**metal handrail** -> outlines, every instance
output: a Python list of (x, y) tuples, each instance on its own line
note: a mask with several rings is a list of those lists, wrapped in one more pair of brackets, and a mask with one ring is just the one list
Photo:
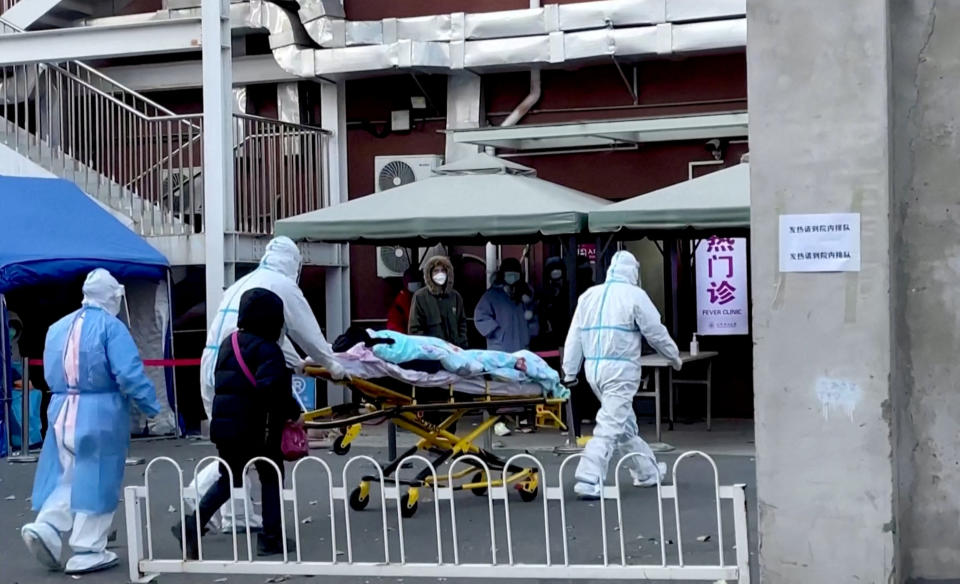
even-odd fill
[[(128, 87), (80, 61), (70, 61), (70, 63), (75, 65), (106, 83), (112, 85), (121, 92), (134, 96), (145, 104), (150, 106), (167, 115), (176, 115), (174, 112)], [(0, 16), (0, 24), (18, 33), (26, 32), (25, 30), (3, 18)], [(4, 10), (0, 12), (1, 14), (19, 2), (21, 0), (0, 0), (4, 6)]]
[[(250, 120), (280, 126), (286, 126), (300, 129), (294, 133), (286, 135), (286, 138), (316, 134), (329, 135), (333, 133), (328, 130), (314, 126), (289, 122), (248, 114), (234, 113), (232, 117), (236, 120)], [(151, 168), (147, 170), (134, 180), (139, 179), (167, 163), (167, 159), (178, 155), (180, 150), (184, 150), (189, 146), (182, 144), (178, 149), (170, 153), (163, 159), (159, 161)], [(232, 147), (235, 153), (249, 142), (257, 138), (274, 137), (273, 133), (254, 135), (245, 135)], [(196, 115), (175, 115), (162, 119), (192, 118)], [(202, 134), (193, 138), (194, 141), (202, 139)]]
[[(139, 111), (125, 102), (116, 98), (113, 94), (102, 90), (55, 63), (38, 63), (39, 67), (45, 69), (54, 69), (76, 82), (86, 89), (100, 96), (145, 121), (187, 121), (192, 118), (196, 118), (196, 114), (177, 114), (158, 105), (132, 90), (124, 90), (129, 94), (160, 110), (163, 115), (148, 115)], [(70, 64), (79, 66), (89, 71), (96, 72), (95, 70), (77, 61), (71, 61)], [(102, 79), (109, 81), (107, 77), (100, 75)]]
[[(177, 210), (169, 185), (181, 182), (175, 179), (198, 174), (202, 164), (202, 148), (196, 145), (202, 135), (202, 114), (182, 115), (155, 106), (135, 93), (112, 94), (95, 75), (88, 75), (89, 68), (70, 62), (58, 63), (38, 63), (0, 67), (0, 135), (16, 151), (58, 175), (78, 183), (86, 191), (103, 202), (131, 216), (142, 235), (182, 234), (200, 230), (200, 218), (193, 205), (185, 210), (182, 196)], [(185, 140), (191, 148), (189, 153), (179, 149)]]
[(235, 180), (235, 228), (238, 233), (273, 234), (274, 223), (278, 219), (319, 209), (327, 201), (326, 167), (328, 131), (318, 127), (266, 118), (248, 114), (234, 114), (234, 145), (233, 149)]
[(234, 113), (233, 116), (235, 118), (261, 122), (272, 124), (272, 125), (293, 127), (320, 133), (327, 135), (331, 135), (332, 131), (319, 127), (301, 123), (284, 121), (246, 113)]
[[(203, 114), (177, 114), (82, 63), (67, 61), (0, 66), (0, 141), (61, 177), (77, 182), (89, 194), (133, 217), (137, 231), (144, 235), (198, 234), (202, 229)], [(321, 208), (327, 201), (327, 140), (331, 132), (315, 126), (238, 113), (233, 115), (234, 225), (227, 227), (238, 233), (271, 234), (275, 220)], [(21, 30), (1, 19), (0, 28)]]

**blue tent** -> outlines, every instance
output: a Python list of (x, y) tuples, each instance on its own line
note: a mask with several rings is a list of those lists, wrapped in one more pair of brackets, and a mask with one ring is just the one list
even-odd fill
[[(139, 278), (161, 280), (166, 277), (169, 267), (168, 260), (137, 234), (130, 230), (73, 184), (67, 180), (0, 176), (0, 319), (0, 333), (4, 342), (0, 343), (0, 365), (5, 364), (9, 358), (5, 315), (2, 306), (3, 294), (18, 287), (74, 279), (96, 268), (106, 268), (120, 280)], [(0, 389), (12, 387), (11, 367), (0, 366), (0, 374), (6, 377), (6, 383), (0, 383)], [(0, 456), (4, 456), (6, 428), (0, 416)]]
[(169, 266), (167, 259), (138, 235), (118, 221), (72, 183), (67, 180), (0, 176), (0, 289), (0, 294), (17, 287), (77, 276), (98, 267), (106, 268), (119, 279), (134, 278), (163, 279)]

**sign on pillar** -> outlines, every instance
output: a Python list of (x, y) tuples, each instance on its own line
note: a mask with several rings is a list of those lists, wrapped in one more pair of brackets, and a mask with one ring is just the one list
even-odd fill
[(811, 214), (781, 215), (779, 219), (780, 234), (779, 238), (780, 248), (779, 263), (781, 272), (858, 272), (861, 268), (860, 243), (860, 213), (836, 213), (834, 214)]

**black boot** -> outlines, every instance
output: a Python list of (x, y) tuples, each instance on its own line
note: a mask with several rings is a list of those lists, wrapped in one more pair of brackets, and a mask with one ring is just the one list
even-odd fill
[[(197, 560), (199, 556), (197, 532), (196, 519), (196, 515), (190, 515), (185, 518), (186, 544), (186, 560)], [(172, 534), (176, 539), (181, 549), (183, 548), (182, 531), (181, 523), (177, 522), (171, 529)], [(202, 532), (203, 536), (208, 530), (205, 526)]]
[[(283, 554), (283, 545), (280, 536), (272, 535), (267, 535), (261, 532), (257, 537), (257, 544), (258, 556), (269, 556)], [(296, 545), (295, 541), (291, 539), (287, 539), (287, 549), (288, 555), (296, 553)]]

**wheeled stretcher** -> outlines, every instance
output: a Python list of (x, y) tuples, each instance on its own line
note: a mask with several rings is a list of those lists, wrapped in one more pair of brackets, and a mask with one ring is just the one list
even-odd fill
[[(522, 501), (533, 501), (538, 493), (539, 479), (537, 469), (511, 465), (506, 470), (504, 459), (475, 445), (475, 441), (500, 420), (500, 411), (530, 406), (562, 404), (565, 400), (545, 395), (541, 386), (533, 383), (515, 383), (474, 378), (453, 380), (444, 387), (407, 384), (407, 379), (388, 378), (392, 388), (358, 376), (351, 376), (337, 382), (349, 388), (359, 399), (357, 403), (343, 404), (309, 412), (304, 416), (308, 428), (341, 429), (341, 434), (334, 442), (334, 452), (343, 456), (349, 451), (351, 443), (359, 434), (363, 423), (389, 420), (399, 428), (409, 431), (420, 438), (417, 444), (383, 466), (384, 481), (396, 473), (405, 458), (422, 451), (437, 455), (432, 462), (437, 471), (436, 482), (445, 484), (449, 474), (440, 472), (440, 467), (466, 454), (474, 455), (485, 463), (492, 474), (499, 477), (505, 469), (504, 478), (487, 477), (482, 466), (471, 458), (464, 462), (469, 466), (450, 477), (458, 484), (448, 485), (455, 490), (470, 491), (476, 495), (485, 496), (488, 488), (514, 485)], [(420, 488), (432, 486), (434, 478), (428, 467), (411, 479), (399, 481), (408, 488), (401, 500), (401, 516), (412, 517), (417, 510)], [(362, 510), (369, 504), (371, 483), (381, 481), (379, 476), (366, 475), (348, 499), (353, 510)], [(489, 416), (469, 432), (459, 435), (450, 429), (468, 412), (489, 411)], [(308, 367), (305, 373), (330, 381), (331, 377), (324, 368)], [(437, 423), (428, 422), (422, 415), (428, 412), (442, 412), (447, 415)]]

